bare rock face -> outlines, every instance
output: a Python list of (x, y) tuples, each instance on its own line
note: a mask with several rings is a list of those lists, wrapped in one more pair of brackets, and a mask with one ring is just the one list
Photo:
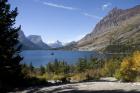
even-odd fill
[(23, 31), (20, 31), (18, 32), (19, 36), (18, 38), (22, 46), (22, 49), (25, 50), (31, 50), (42, 49), (39, 47), (35, 44), (34, 43), (27, 39)]
[(63, 47), (62, 41), (61, 43), (58, 39), (56, 42), (52, 43), (51, 43), (48, 45), (52, 48), (58, 48)]
[(37, 35), (31, 35), (27, 37), (30, 41), (36, 44), (40, 43), (41, 42), (42, 43), (43, 42), (41, 36)]
[(42, 49), (49, 49), (50, 47), (42, 41), (42, 40), (41, 36), (37, 35), (31, 35), (27, 37), (31, 42), (35, 44)]
[(61, 46), (60, 50), (77, 50), (76, 44), (78, 43), (74, 41), (73, 41), (71, 42), (70, 42), (66, 44), (62, 47)]
[(45, 49), (50, 49), (50, 47), (42, 41), (42, 40), (41, 36), (35, 35), (31, 35), (28, 37), (26, 37), (23, 31), (20, 31), (18, 32), (19, 36), (18, 38), (20, 43), (22, 46), (22, 50), (45, 50), (43, 49), (47, 50)]
[(96, 26), (92, 33), (93, 34), (104, 32), (106, 29), (107, 28), (113, 26), (117, 26), (118, 24), (118, 22), (122, 21), (122, 18), (118, 18), (124, 11), (122, 9), (114, 8), (113, 7), (112, 11), (110, 11), (108, 16), (104, 17)]
[(137, 20), (140, 20), (140, 5), (138, 5), (134, 7), (129, 9), (124, 10), (116, 8), (114, 8), (109, 12), (107, 16), (106, 16), (97, 24), (92, 32), (84, 37), (84, 38), (79, 41), (78, 40), (77, 46), (79, 49), (80, 50), (101, 50), (109, 45), (111, 41), (112, 42), (114, 41), (121, 40), (118, 42), (122, 42), (124, 43), (130, 40), (131, 39), (135, 39), (136, 41), (137, 42), (136, 38), (130, 38), (130, 36), (134, 35), (138, 35), (140, 32), (140, 22)]

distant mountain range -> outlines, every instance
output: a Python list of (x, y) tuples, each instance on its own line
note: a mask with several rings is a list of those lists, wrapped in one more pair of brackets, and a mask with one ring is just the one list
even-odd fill
[(27, 37), (29, 40), (42, 49), (50, 49), (51, 47), (42, 41), (42, 40), (41, 36), (37, 35), (31, 35)]
[(57, 49), (61, 50), (78, 50), (77, 46), (76, 48), (77, 42), (73, 41), (71, 42), (70, 42), (66, 44), (64, 44), (66, 45)]
[(140, 13), (140, 5), (138, 5), (134, 7), (129, 9), (124, 10), (122, 9), (114, 8), (109, 12), (107, 16), (106, 16), (98, 23), (90, 34), (88, 34), (83, 38), (79, 41), (77, 43), (75, 47), (79, 48), (77, 49), (80, 50), (92, 51), (94, 50), (101, 51), (105, 51), (106, 49), (111, 50), (115, 49), (118, 51), (119, 49), (123, 50), (128, 49), (128, 50), (133, 48), (131, 47), (135, 47), (135, 49), (136, 49), (140, 48)]
[(94, 51), (114, 51), (114, 50), (118, 52), (118, 51), (134, 49), (140, 49), (140, 5), (138, 5), (132, 8), (123, 10), (123, 9), (114, 8), (109, 12), (107, 16), (106, 16), (102, 19), (97, 24), (93, 30), (90, 34), (84, 35), (86, 36), (77, 42), (71, 42), (63, 46), (62, 42), (58, 41), (57, 41), (54, 43), (49, 44), (45, 44), (42, 40), (40, 36), (34, 35), (33, 35), (26, 37), (22, 31), (19, 32), (19, 39), (20, 41), (23, 45), (23, 49), (52, 49), (71, 50), (75, 50)]
[(47, 50), (52, 49), (50, 50), (54, 49), (63, 47), (63, 46), (62, 42), (61, 42), (57, 40), (56, 42), (49, 44), (47, 44), (44, 42), (43, 41), (41, 37), (42, 36), (37, 35), (33, 35), (25, 36), (24, 32), (23, 31), (19, 31), (19, 40), (22, 45), (22, 49), (25, 50)]
[(42, 41), (41, 36), (35, 35), (31, 35), (27, 37), (25, 36), (23, 31), (19, 31), (19, 40), (22, 45), (22, 49), (25, 50), (41, 50), (48, 49), (52, 48), (50, 47)]
[(56, 42), (48, 44), (51, 48), (58, 48), (63, 47), (62, 41), (61, 43), (58, 39)]

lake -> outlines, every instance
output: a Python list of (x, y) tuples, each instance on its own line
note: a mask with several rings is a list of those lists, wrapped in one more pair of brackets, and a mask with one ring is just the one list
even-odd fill
[(99, 57), (99, 54), (97, 52), (89, 51), (68, 51), (52, 50), (25, 50), (27, 51), (23, 51), (21, 54), (21, 56), (25, 57), (24, 58), (22, 62), (28, 64), (32, 63), (34, 66), (46, 65), (48, 62), (54, 62), (55, 58), (56, 59), (60, 61), (64, 61), (70, 64), (72, 64), (78, 62), (79, 58), (84, 58), (88, 59), (92, 57)]

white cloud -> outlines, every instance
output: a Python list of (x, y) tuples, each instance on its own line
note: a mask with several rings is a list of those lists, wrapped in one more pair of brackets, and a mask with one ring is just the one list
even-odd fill
[[(44, 1), (44, 2), (40, 0), (33, 0), (35, 1), (39, 1), (43, 4), (47, 6), (58, 8), (69, 10), (75, 10), (85, 16), (88, 17), (95, 19), (101, 19), (101, 17), (94, 15), (84, 12), (81, 12), (84, 10), (81, 9), (69, 6), (62, 5), (54, 3), (52, 3)], [(107, 7), (109, 5), (104, 5), (104, 7)], [(112, 3), (107, 3), (110, 5)]]
[(66, 6), (53, 3), (45, 2), (43, 2), (43, 4), (49, 6), (59, 8), (70, 10), (77, 10), (77, 8)]
[(101, 17), (94, 15), (87, 13), (83, 13), (83, 15), (91, 18), (97, 19), (101, 19)]
[(102, 5), (102, 10), (104, 10), (108, 8), (108, 7), (112, 5), (113, 4), (109, 2)]

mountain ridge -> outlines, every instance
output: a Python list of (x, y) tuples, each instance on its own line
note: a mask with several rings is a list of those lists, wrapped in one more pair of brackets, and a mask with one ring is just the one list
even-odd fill
[[(50, 49), (50, 47), (42, 41), (42, 40), (41, 36), (35, 35), (33, 35), (33, 36), (36, 36), (36, 40), (35, 41), (35, 37), (34, 40), (30, 40), (32, 39), (28, 37), (30, 36), (27, 37), (25, 35), (23, 31), (20, 31), (18, 32), (19, 36), (18, 38), (20, 43), (22, 46), (22, 50), (43, 50)], [(40, 41), (39, 39), (38, 42), (35, 42), (39, 37)], [(31, 37), (32, 35), (30, 35)]]
[(27, 38), (32, 42), (38, 46), (42, 49), (50, 49), (50, 47), (45, 43), (43, 41), (41, 37), (42, 36), (36, 35), (29, 35)]
[(62, 41), (61, 43), (58, 39), (56, 42), (48, 44), (51, 48), (58, 48), (63, 47)]
[[(120, 40), (121, 44), (123, 40), (127, 41), (125, 43), (130, 40), (128, 37), (135, 33), (134, 32), (133, 30), (136, 29), (139, 31), (139, 29), (140, 23), (138, 21), (140, 17), (140, 5), (138, 5), (132, 8), (123, 10), (123, 9), (114, 8), (109, 12), (107, 16), (106, 16), (98, 23), (97, 24), (91, 33), (86, 35), (86, 36), (79, 41), (78, 40), (77, 46), (79, 50), (87, 50), (91, 51), (94, 50), (98, 50), (100, 51), (104, 49), (112, 42), (116, 42), (115, 41)], [(115, 37), (117, 36), (115, 35), (122, 35), (123, 33), (123, 36), (123, 37)], [(125, 28), (127, 30), (125, 33)], [(124, 38), (125, 37), (127, 36), (127, 38)], [(126, 34), (128, 34), (129, 31), (129, 35)], [(124, 30), (122, 30), (123, 28)], [(137, 33), (139, 33), (138, 31)], [(112, 40), (114, 39), (114, 41)]]

